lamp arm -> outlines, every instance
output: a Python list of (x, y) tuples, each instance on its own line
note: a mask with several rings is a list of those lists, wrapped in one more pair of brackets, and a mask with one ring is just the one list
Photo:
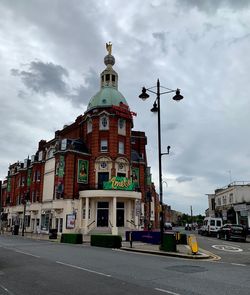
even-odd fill
[(176, 90), (171, 90), (164, 92), (160, 93), (160, 95), (170, 93), (176, 92)]

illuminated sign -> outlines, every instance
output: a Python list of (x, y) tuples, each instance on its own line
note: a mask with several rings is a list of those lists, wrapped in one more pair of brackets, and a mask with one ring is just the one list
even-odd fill
[(109, 181), (105, 182), (104, 181), (104, 186), (103, 188), (107, 190), (123, 190), (130, 191), (134, 190), (134, 183), (130, 179), (123, 177), (112, 177)]

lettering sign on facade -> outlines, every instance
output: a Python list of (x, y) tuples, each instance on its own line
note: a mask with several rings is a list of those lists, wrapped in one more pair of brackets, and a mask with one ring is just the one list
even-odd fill
[(125, 177), (112, 177), (109, 181), (105, 182), (104, 183), (104, 187), (102, 187), (106, 190), (123, 190), (130, 191), (134, 190), (134, 183), (129, 179)]

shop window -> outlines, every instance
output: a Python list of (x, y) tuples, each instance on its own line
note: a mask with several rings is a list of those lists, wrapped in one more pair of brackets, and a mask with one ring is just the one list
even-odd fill
[(50, 218), (50, 214), (48, 213), (44, 214), (42, 214), (41, 217), (41, 229), (47, 231), (49, 230)]
[(30, 215), (27, 216), (26, 214), (25, 219), (25, 224), (24, 222), (25, 226), (26, 227), (30, 227), (30, 222), (31, 218), (30, 220)]

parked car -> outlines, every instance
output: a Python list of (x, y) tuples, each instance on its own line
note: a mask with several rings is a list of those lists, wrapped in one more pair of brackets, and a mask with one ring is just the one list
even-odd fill
[(192, 224), (187, 224), (189, 223), (185, 224), (185, 230), (191, 230), (192, 228)]
[(167, 230), (172, 230), (172, 224), (168, 222), (165, 222), (164, 225), (164, 229)]
[(220, 228), (222, 227), (223, 223), (222, 218), (212, 217), (206, 217), (203, 222), (203, 223), (202, 227), (198, 230), (198, 233), (202, 235), (212, 236), (212, 235), (216, 236), (217, 233)]
[(232, 239), (236, 239), (241, 240), (245, 242), (247, 233), (246, 229), (244, 226), (237, 224), (226, 224), (220, 228), (217, 233), (217, 238), (219, 239), (223, 238), (226, 240)]

